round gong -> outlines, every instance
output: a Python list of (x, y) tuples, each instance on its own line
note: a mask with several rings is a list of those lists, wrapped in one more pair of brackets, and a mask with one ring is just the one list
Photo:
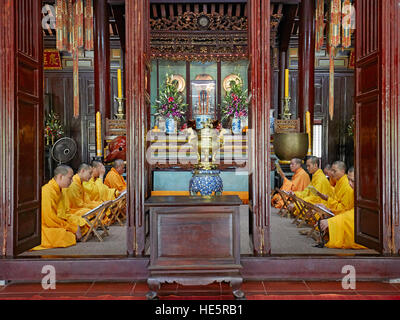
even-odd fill
[(274, 133), (273, 136), (273, 141), (274, 151), (277, 157), (282, 161), (289, 161), (294, 158), (303, 159), (306, 157), (308, 149), (308, 133)]

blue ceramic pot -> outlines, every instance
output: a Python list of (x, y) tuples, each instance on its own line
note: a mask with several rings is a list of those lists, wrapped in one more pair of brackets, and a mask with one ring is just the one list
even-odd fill
[(171, 134), (175, 133), (175, 122), (174, 118), (166, 118), (166, 132), (167, 134)]
[(223, 182), (220, 176), (220, 170), (195, 170), (191, 172), (193, 173), (192, 177), (189, 183), (189, 191), (191, 195), (197, 195), (199, 192), (201, 196), (210, 196), (214, 194), (218, 196), (218, 195), (222, 195), (223, 189)]
[(232, 130), (233, 134), (241, 134), (241, 119), (236, 117), (235, 116), (232, 120)]

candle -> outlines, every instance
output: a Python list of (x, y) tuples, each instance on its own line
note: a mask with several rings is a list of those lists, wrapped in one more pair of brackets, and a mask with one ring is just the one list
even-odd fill
[(285, 98), (288, 98), (289, 96), (289, 69), (285, 69)]
[(102, 156), (102, 152), (101, 147), (102, 147), (101, 134), (101, 116), (100, 112), (97, 112), (96, 115), (96, 142), (97, 156), (101, 157)]
[(310, 113), (308, 110), (306, 113), (306, 132), (308, 135), (308, 153), (306, 154), (311, 155), (312, 153), (311, 136), (311, 122)]
[(118, 98), (122, 98), (122, 82), (121, 69), (118, 69)]

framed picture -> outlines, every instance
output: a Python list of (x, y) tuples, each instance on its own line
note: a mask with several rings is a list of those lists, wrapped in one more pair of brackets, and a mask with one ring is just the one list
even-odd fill
[(192, 80), (191, 83), (191, 91), (192, 113), (193, 117), (196, 122), (196, 129), (202, 129), (204, 122), (211, 121), (216, 119), (216, 80)]

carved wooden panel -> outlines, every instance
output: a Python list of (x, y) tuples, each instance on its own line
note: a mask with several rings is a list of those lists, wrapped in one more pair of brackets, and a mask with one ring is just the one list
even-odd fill
[(15, 134), (16, 132), (14, 153), (15, 159), (15, 168), (17, 180), (15, 186), (14, 231), (14, 255), (26, 250), (40, 243), (41, 231), (41, 191), (43, 172), (43, 93), (42, 48), (41, 17), (41, 0), (16, 0), (15, 5), (16, 10), (15, 35), (17, 39), (17, 52), (16, 71), (18, 80), (15, 89), (16, 97)]
[(356, 79), (355, 93), (356, 111), (356, 169), (355, 204), (355, 229), (357, 242), (378, 250), (383, 250), (382, 231), (382, 198), (383, 182), (381, 178), (383, 173), (382, 168), (382, 129), (381, 125), (382, 115), (382, 90), (381, 64), (383, 52), (378, 44), (380, 39), (379, 34), (382, 30), (378, 26), (385, 19), (382, 15), (378, 2), (371, 0), (359, 0), (356, 4)]

